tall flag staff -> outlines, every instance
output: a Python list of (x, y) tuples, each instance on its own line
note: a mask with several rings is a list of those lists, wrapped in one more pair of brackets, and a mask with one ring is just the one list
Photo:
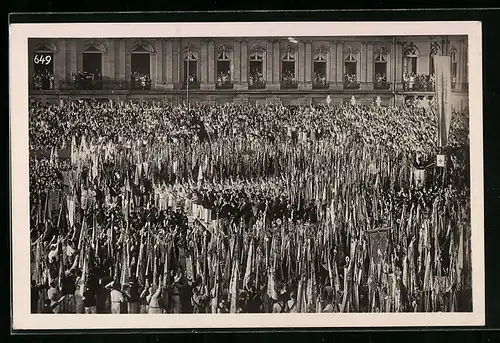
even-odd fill
[[(450, 71), (451, 60), (449, 56), (434, 56), (433, 59), (436, 79), (435, 86), (435, 96), (437, 105), (438, 119), (438, 124), (437, 145), (439, 149), (439, 153), (436, 161), (437, 167), (444, 168), (444, 173), (446, 172), (446, 159), (445, 148), (448, 143), (448, 139), (451, 121), (451, 104), (450, 100), (451, 92), (451, 69)], [(444, 180), (444, 174), (443, 173), (443, 182)]]
[(186, 100), (188, 108), (188, 111), (190, 107), (189, 100), (189, 86), (191, 81), (190, 70), (191, 52), (189, 44), (188, 43), (187, 50), (187, 56), (186, 81)]

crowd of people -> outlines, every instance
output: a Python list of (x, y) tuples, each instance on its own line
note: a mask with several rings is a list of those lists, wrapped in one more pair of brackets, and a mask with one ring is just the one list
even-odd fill
[(406, 91), (422, 91), (433, 92), (435, 88), (435, 75), (410, 73), (404, 73), (403, 78), (403, 89)]
[(47, 69), (43, 69), (45, 70), (40, 70), (32, 74), (32, 83), (35, 90), (53, 90), (54, 88), (54, 74)]
[(328, 83), (326, 78), (326, 74), (323, 72), (316, 72), (314, 76), (314, 81), (315, 79), (314, 85), (319, 88), (322, 88), (327, 87)]
[(359, 87), (359, 83), (357, 79), (357, 75), (355, 74), (349, 73), (345, 73), (344, 78), (345, 86), (343, 87), (352, 88), (357, 88)]
[(219, 72), (217, 76), (216, 87), (219, 88), (223, 88), (232, 87), (231, 78), (231, 73), (229, 69), (228, 71), (224, 72), (223, 71)]
[(284, 87), (289, 88), (296, 88), (297, 86), (297, 80), (293, 71), (289, 70), (284, 70), (282, 73), (281, 81)]
[(468, 113), (453, 114), (446, 171), (432, 165), (436, 154), (436, 116), (433, 109), (350, 105), (305, 107), (297, 106), (232, 104), (179, 106), (170, 103), (70, 101), (56, 105), (40, 102), (30, 103), (30, 197), (31, 211), (32, 313), (223, 313), (470, 311), (471, 303), (470, 214), (468, 163)]
[(101, 73), (97, 70), (94, 72), (79, 71), (72, 74), (73, 87), (76, 89), (85, 90), (102, 89), (102, 77)]
[(252, 88), (265, 88), (265, 82), (263, 74), (260, 69), (254, 69), (250, 72), (249, 79), (249, 87)]
[(143, 73), (139, 71), (136, 71), (131, 74), (132, 89), (143, 90), (147, 90), (151, 89), (151, 78), (149, 73)]

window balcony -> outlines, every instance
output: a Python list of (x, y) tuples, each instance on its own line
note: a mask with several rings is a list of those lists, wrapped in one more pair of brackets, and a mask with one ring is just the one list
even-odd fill
[[(200, 89), (200, 83), (197, 81), (193, 80), (189, 82), (189, 89)], [(187, 85), (187, 81), (184, 81), (181, 88), (183, 89), (187, 89), (188, 83)]]
[(218, 89), (233, 89), (233, 83), (229, 80), (224, 81), (218, 80), (216, 83), (215, 88)]
[(313, 83), (312, 88), (315, 89), (329, 89), (329, 82), (328, 82), (324, 80), (323, 81), (319, 80), (314, 82)]
[(404, 74), (403, 77), (403, 91), (408, 92), (433, 92), (435, 89), (435, 81), (433, 75), (421, 74), (413, 75), (415, 74)]
[(286, 80), (282, 80), (281, 83), (280, 88), (283, 89), (297, 89), (298, 87), (298, 82), (294, 80), (290, 79), (284, 79)]
[(253, 75), (249, 77), (248, 88), (251, 89), (265, 89), (266, 85), (266, 83), (263, 78), (262, 75), (257, 75), (253, 76)]
[(83, 72), (73, 73), (73, 89), (78, 90), (102, 90), (102, 79), (99, 75), (95, 75), (90, 73)]
[(357, 76), (354, 74), (345, 74), (344, 77), (344, 81), (343, 88), (346, 89), (358, 89), (360, 88), (360, 84), (357, 79)]
[(139, 74), (137, 75), (132, 75), (131, 78), (131, 90), (151, 90), (151, 80), (149, 76), (150, 75)]
[(360, 87), (360, 83), (356, 81), (344, 81), (343, 88), (346, 89), (359, 89)]
[(391, 86), (391, 83), (387, 81), (382, 80), (380, 81), (375, 81), (374, 84), (374, 89), (377, 90), (389, 90)]

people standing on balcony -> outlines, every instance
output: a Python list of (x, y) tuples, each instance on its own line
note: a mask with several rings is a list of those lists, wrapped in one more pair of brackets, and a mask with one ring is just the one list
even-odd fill
[(282, 81), (286, 87), (291, 87), (295, 86), (296, 83), (295, 74), (294, 72), (289, 70), (285, 70), (282, 74)]
[(314, 77), (315, 83), (316, 86), (325, 87), (327, 83), (326, 78), (326, 77), (325, 73), (316, 72)]
[(264, 84), (264, 79), (263, 75), (261, 71), (257, 69), (255, 69), (250, 72), (249, 81), (250, 88), (251, 87), (256, 87)]
[(217, 85), (220, 89), (221, 88), (230, 84), (231, 82), (231, 75), (230, 71), (226, 71), (228, 72), (219, 72), (217, 79)]

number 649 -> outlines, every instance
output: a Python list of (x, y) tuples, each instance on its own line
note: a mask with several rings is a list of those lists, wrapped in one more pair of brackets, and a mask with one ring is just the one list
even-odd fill
[(49, 55), (35, 55), (34, 58), (34, 63), (37, 64), (43, 64), (47, 65), (51, 63), (51, 61), (52, 57)]

